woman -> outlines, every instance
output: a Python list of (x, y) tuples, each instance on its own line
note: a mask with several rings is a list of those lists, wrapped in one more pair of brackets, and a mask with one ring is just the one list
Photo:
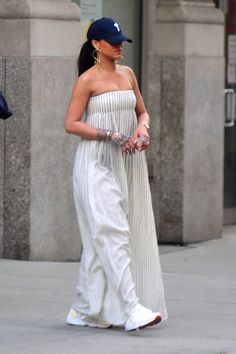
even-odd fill
[(119, 65), (115, 62), (122, 58), (122, 42), (131, 40), (123, 34), (118, 23), (111, 18), (102, 18), (92, 23), (87, 34), (88, 39), (82, 47), (78, 61), (79, 78), (75, 84), (65, 120), (66, 132), (81, 136), (75, 159), (73, 181), (75, 202), (83, 247), (77, 292), (78, 296), (67, 317), (67, 323), (77, 325), (106, 328), (112, 325), (124, 326), (127, 331), (150, 326), (167, 318), (164, 294), (150, 193), (145, 155), (142, 151), (147, 149), (149, 142), (149, 118), (142, 99), (134, 73), (129, 67)]

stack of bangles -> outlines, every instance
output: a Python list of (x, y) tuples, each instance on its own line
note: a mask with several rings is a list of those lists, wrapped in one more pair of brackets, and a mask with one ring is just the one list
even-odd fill
[[(97, 139), (100, 141), (107, 141), (105, 142), (111, 141), (120, 146), (121, 146), (129, 141), (131, 137), (127, 135), (109, 130), (98, 128), (97, 131)], [(142, 151), (143, 149), (143, 145), (149, 146), (149, 137), (145, 135), (144, 135), (142, 136), (141, 136), (136, 140), (134, 150), (137, 149), (138, 151)], [(129, 148), (125, 149), (128, 151), (131, 149)]]
[(129, 141), (130, 137), (130, 136), (125, 135), (118, 132), (116, 132), (109, 130), (98, 128), (97, 131), (97, 139), (100, 141), (104, 140), (106, 142), (111, 140), (118, 145), (120, 145), (120, 146)]
[(109, 130), (98, 128), (97, 131), (97, 138), (99, 141), (104, 140), (107, 142), (107, 141), (111, 140), (112, 134), (111, 130)]

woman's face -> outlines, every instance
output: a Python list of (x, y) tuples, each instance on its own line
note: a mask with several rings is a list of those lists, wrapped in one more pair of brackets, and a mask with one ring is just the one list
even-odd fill
[(122, 53), (122, 43), (112, 44), (111, 44), (106, 41), (102, 39), (103, 40), (97, 41), (97, 44), (96, 49), (98, 49), (100, 50), (100, 54), (98, 51), (98, 55), (104, 56), (111, 60), (117, 60), (123, 58)]

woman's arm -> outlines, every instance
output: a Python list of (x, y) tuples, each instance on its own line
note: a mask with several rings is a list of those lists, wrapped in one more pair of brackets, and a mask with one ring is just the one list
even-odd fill
[(81, 119), (86, 108), (88, 101), (91, 96), (92, 90), (89, 84), (89, 80), (83, 80), (81, 77), (76, 83), (74, 87), (72, 92), (72, 96), (68, 107), (65, 119), (65, 130), (69, 133), (73, 134), (78, 135), (86, 139), (89, 139), (111, 141), (122, 148), (123, 151), (126, 152), (126, 143), (130, 141), (130, 137), (125, 135), (124, 134), (109, 130), (97, 128), (81, 121)]
[(149, 144), (149, 134), (148, 132), (150, 119), (148, 114), (146, 110), (144, 102), (138, 86), (137, 80), (133, 71), (133, 70), (128, 67), (127, 66), (128, 73), (130, 76), (131, 81), (135, 96), (136, 96), (136, 105), (135, 109), (137, 117), (138, 122), (138, 126), (134, 133), (133, 137), (135, 141), (140, 137), (146, 137), (142, 143), (141, 144), (140, 152), (141, 151), (147, 149), (147, 148)]
[(82, 77), (77, 80), (74, 86), (71, 99), (69, 103), (65, 119), (65, 130), (69, 133), (73, 134), (78, 135), (87, 139), (97, 139), (97, 129), (93, 126), (88, 125), (88, 124), (81, 121), (82, 116), (86, 108), (89, 99), (91, 95), (91, 90), (88, 80), (82, 78)]
[(144, 123), (148, 125), (150, 120), (149, 116), (146, 110), (144, 102), (140, 91), (136, 77), (132, 69), (128, 67), (126, 67), (128, 71), (132, 84), (133, 89), (136, 97), (136, 105), (135, 109), (137, 117), (139, 123)]

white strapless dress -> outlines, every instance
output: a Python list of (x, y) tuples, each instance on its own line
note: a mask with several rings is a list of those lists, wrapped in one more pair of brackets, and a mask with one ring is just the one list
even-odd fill
[[(162, 314), (163, 320), (167, 318), (167, 314), (156, 232), (149, 185), (146, 160), (144, 152), (127, 155), (123, 154), (120, 147), (111, 142), (80, 139), (77, 150), (75, 159), (73, 180), (74, 188), (74, 197), (83, 247), (77, 288), (77, 298), (73, 306), (75, 310), (85, 315), (92, 316), (98, 316), (110, 323), (121, 326), (127, 319), (127, 315), (124, 311), (124, 305), (119, 295), (119, 286), (126, 268), (130, 266), (136, 293), (141, 304), (153, 310)], [(137, 125), (137, 120), (135, 112), (136, 99), (133, 90), (106, 92), (90, 98), (83, 120), (96, 127), (114, 130), (132, 135)], [(112, 269), (114, 260), (116, 265), (120, 263), (119, 269)], [(107, 253), (109, 254), (110, 264), (106, 262)], [(123, 249), (128, 256), (124, 257)], [(115, 286), (113, 280), (117, 281)]]

